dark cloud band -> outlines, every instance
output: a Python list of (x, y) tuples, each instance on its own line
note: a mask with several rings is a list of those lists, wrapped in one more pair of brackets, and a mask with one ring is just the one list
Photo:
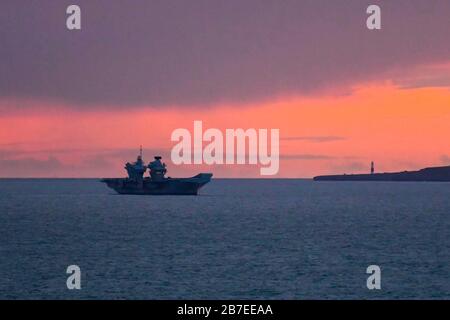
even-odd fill
[(116, 0), (76, 1), (82, 10), (82, 30), (73, 32), (66, 29), (65, 25), (67, 1), (42, 0), (38, 1), (3, 1), (0, 7), (1, 68), (0, 85), (0, 97), (59, 101), (79, 109), (132, 106), (203, 106), (227, 102), (240, 103), (259, 101), (282, 95), (308, 95), (332, 88), (346, 90), (354, 83), (376, 79), (391, 69), (401, 71), (415, 65), (447, 61), (450, 51), (450, 43), (448, 39), (450, 2), (414, 0), (378, 1), (382, 9), (382, 31), (368, 31), (365, 25), (367, 3), (356, 0), (337, 1), (309, 0), (264, 1), (260, 0), (177, 1), (171, 0), (146, 1), (136, 0), (124, 2)]

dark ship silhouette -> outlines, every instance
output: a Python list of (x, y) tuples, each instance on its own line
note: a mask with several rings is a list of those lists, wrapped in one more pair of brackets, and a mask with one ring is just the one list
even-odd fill
[(355, 174), (333, 175), (318, 176), (313, 179), (316, 181), (420, 181), (443, 182), (450, 182), (450, 166), (434, 167), (425, 168), (417, 171), (409, 171), (386, 173), (374, 173), (374, 164), (372, 161), (371, 166), (371, 174)]
[[(161, 156), (154, 156), (155, 160), (151, 162), (146, 166), (142, 158), (142, 147), (135, 163), (126, 163), (125, 168), (128, 174), (128, 178), (105, 178), (100, 181), (106, 183), (109, 188), (113, 189), (120, 194), (149, 195), (197, 195), (199, 189), (211, 181), (212, 173), (202, 173), (190, 178), (176, 178), (164, 177), (167, 172), (166, 164), (161, 162)], [(143, 177), (148, 167), (150, 173), (150, 177)]]

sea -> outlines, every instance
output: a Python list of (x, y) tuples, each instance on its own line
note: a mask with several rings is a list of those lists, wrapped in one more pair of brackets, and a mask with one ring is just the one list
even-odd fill
[[(406, 182), (315, 182), (311, 180), (214, 179), (200, 191), (200, 196), (142, 196), (118, 195), (96, 179), (0, 179), (0, 299), (350, 299), (450, 299), (450, 183)], [(71, 264), (80, 267), (80, 289), (68, 289), (67, 281), (71, 274), (66, 270)], [(369, 289), (367, 267), (378, 265), (380, 289)]]

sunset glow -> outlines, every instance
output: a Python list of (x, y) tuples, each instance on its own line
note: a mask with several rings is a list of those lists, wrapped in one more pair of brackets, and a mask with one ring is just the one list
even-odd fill
[[(248, 105), (228, 105), (214, 106), (206, 110), (188, 110), (176, 107), (162, 110), (156, 107), (126, 108), (128, 112), (118, 111), (95, 111), (79, 112), (66, 108), (55, 111), (52, 104), (39, 105), (39, 113), (18, 112), (7, 114), (0, 118), (1, 161), (0, 176), (76, 177), (116, 176), (122, 174), (122, 164), (138, 152), (139, 144), (143, 145), (148, 161), (155, 151), (162, 154), (170, 167), (173, 175), (199, 170), (190, 166), (178, 167), (170, 164), (169, 153), (174, 144), (170, 139), (171, 132), (177, 128), (187, 128), (191, 130), (194, 120), (202, 119), (206, 128), (280, 128), (280, 143), (281, 163), (278, 177), (297, 178), (329, 173), (368, 172), (370, 160), (374, 160), (378, 171), (416, 169), (426, 166), (449, 164), (450, 143), (448, 139), (450, 135), (450, 90), (446, 88), (434, 88), (400, 89), (388, 83), (379, 85), (368, 85), (355, 88), (351, 95), (335, 96), (285, 98)], [(248, 177), (257, 177), (257, 167), (251, 166), (215, 166), (203, 167), (221, 177), (230, 177), (241, 175)]]

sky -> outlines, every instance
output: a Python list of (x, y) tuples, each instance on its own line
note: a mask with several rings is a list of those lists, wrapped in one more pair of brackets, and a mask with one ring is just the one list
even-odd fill
[[(176, 166), (170, 162), (171, 134), (177, 128), (193, 129), (193, 121), (201, 120), (205, 128), (275, 128), (280, 130), (280, 172), (274, 177), (289, 178), (311, 177), (322, 174), (370, 172), (370, 161), (375, 161), (376, 172), (417, 169), (428, 166), (450, 165), (450, 40), (450, 2), (446, 0), (413, 0), (379, 1), (348, 0), (330, 1), (197, 0), (131, 1), (56, 1), (44, 0), (32, 2), (5, 0), (0, 6), (0, 177), (112, 177), (124, 175), (123, 164), (136, 158), (140, 144), (144, 149), (144, 159), (149, 162), (154, 155), (161, 154), (168, 165), (170, 176), (187, 176), (201, 171), (213, 172), (216, 177), (259, 177), (259, 166), (227, 165), (222, 166), (188, 165)], [(75, 3), (81, 7), (82, 30), (70, 31), (66, 28), (66, 7)], [(366, 29), (366, 9), (371, 3), (381, 6), (382, 30)]]

